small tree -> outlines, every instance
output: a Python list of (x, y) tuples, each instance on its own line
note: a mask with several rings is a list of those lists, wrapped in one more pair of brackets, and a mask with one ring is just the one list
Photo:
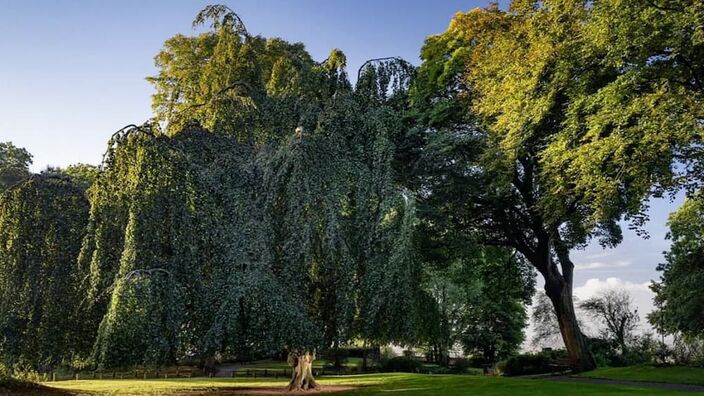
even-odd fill
[(0, 192), (15, 184), (31, 175), (28, 168), (32, 161), (32, 155), (26, 149), (16, 147), (10, 142), (0, 142)]
[(619, 346), (623, 355), (628, 351), (628, 345), (630, 341), (634, 340), (635, 336), (634, 332), (637, 328), (640, 320), (637, 308), (632, 307), (632, 301), (628, 292), (624, 290), (610, 289), (602, 290), (597, 296), (588, 299), (580, 303), (579, 306), (604, 326), (602, 330), (605, 338), (612, 340)]

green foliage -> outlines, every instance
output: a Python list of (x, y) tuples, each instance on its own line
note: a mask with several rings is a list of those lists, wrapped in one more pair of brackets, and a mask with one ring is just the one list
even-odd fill
[(99, 168), (93, 165), (88, 164), (78, 163), (79, 164), (74, 164), (60, 170), (60, 173), (67, 175), (78, 185), (84, 190), (88, 190), (93, 184), (98, 177), (100, 172)]
[(595, 219), (607, 219), (623, 213), (641, 220), (649, 196), (679, 185), (686, 180), (675, 176), (690, 173), (688, 167), (675, 168), (675, 162), (697, 162), (691, 143), (701, 142), (704, 113), (703, 82), (704, 49), (701, 2), (692, 0), (660, 3), (645, 1), (625, 2), (613, 0), (594, 1), (593, 7), (586, 6), (573, 26), (575, 30), (562, 47), (555, 47), (555, 55), (549, 69), (554, 78), (560, 78), (561, 94), (566, 98), (562, 126), (546, 150), (543, 159), (552, 188), (568, 190), (588, 203)]
[(90, 295), (96, 324), (100, 321), (94, 358), (102, 365), (165, 364), (188, 355), (209, 356), (217, 352), (229, 352), (225, 347), (271, 352), (285, 345), (310, 344), (305, 335), (315, 335), (292, 285), (281, 283), (275, 278), (271, 264), (270, 231), (266, 223), (261, 188), (250, 148), (238, 144), (230, 138), (196, 129), (181, 132), (173, 137), (152, 134), (147, 126), (128, 130), (115, 136), (106, 157), (103, 173), (95, 185), (89, 230), (79, 264), (91, 270)]
[(447, 267), (430, 272), (425, 286), (434, 300), (437, 310), (426, 317), (428, 338), (428, 343), (443, 356), (437, 356), (438, 363), (446, 363), (448, 350), (460, 345), (466, 354), (471, 355), (477, 360), (492, 363), (505, 358), (515, 353), (524, 339), (523, 330), (527, 321), (526, 305), (529, 304), (535, 288), (535, 273), (527, 263), (503, 248), (478, 248), (478, 254), (458, 261)]
[(0, 198), (0, 358), (9, 365), (34, 370), (52, 368), (66, 358), (82, 352), (80, 334), (83, 322), (77, 309), (82, 299), (79, 286), (85, 273), (76, 269), (75, 262), (79, 252), (88, 217), (88, 204), (81, 189), (69, 179), (58, 175), (47, 173), (34, 176), (6, 191)]
[(26, 149), (16, 147), (10, 142), (0, 142), (0, 193), (20, 181), (30, 176), (28, 167), (32, 162), (32, 155)]
[(465, 326), (459, 340), (467, 354), (482, 356), (486, 362), (492, 363), (516, 353), (524, 340), (523, 330), (527, 323), (526, 305), (530, 304), (535, 287), (535, 273), (527, 263), (506, 251), (494, 248), (484, 252), (484, 260), (475, 271), (476, 276), (481, 282), (481, 294), (474, 306), (467, 310)]
[(154, 58), (159, 74), (148, 79), (156, 88), (152, 104), (157, 120), (166, 124), (166, 133), (173, 134), (195, 122), (210, 130), (235, 137), (239, 142), (262, 143), (283, 139), (298, 126), (303, 125), (309, 130), (313, 130), (315, 117), (309, 119), (309, 113), (317, 110), (320, 100), (331, 96), (347, 80), (344, 75), (345, 57), (340, 51), (334, 50), (328, 60), (316, 65), (301, 43), (292, 44), (278, 38), (269, 39), (250, 35), (237, 14), (225, 6), (209, 6), (199, 13), (194, 22), (194, 27), (210, 23), (210, 29), (192, 37), (177, 35), (166, 41), (163, 50)]
[(658, 266), (658, 270), (662, 272), (659, 282), (655, 282), (651, 287), (656, 294), (655, 299), (656, 310), (648, 316), (650, 323), (662, 332), (673, 334), (681, 333), (686, 336), (704, 338), (704, 296), (699, 292), (699, 288), (704, 280), (704, 245), (702, 237), (704, 233), (704, 202), (701, 192), (686, 200), (682, 207), (670, 215), (669, 222), (670, 231), (668, 236), (672, 241), (670, 249), (665, 256), (665, 262)]

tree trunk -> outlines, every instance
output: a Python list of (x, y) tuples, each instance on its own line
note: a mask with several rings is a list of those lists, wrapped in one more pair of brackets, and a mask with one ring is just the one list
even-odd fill
[(299, 353), (298, 351), (293, 351), (289, 353), (288, 363), (293, 367), (292, 377), (288, 387), (288, 391), (316, 389), (318, 386), (313, 376), (312, 368), (312, 364), (315, 359), (315, 353), (307, 351), (303, 353)]
[(589, 348), (586, 338), (581, 331), (576, 317), (574, 308), (571, 285), (561, 280), (546, 278), (545, 290), (555, 309), (562, 337), (570, 359), (572, 368), (574, 372), (580, 372), (592, 370), (596, 368), (596, 364)]

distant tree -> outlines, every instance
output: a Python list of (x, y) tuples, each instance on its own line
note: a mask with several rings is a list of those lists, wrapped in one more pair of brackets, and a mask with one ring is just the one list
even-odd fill
[(467, 354), (491, 363), (504, 358), (517, 351), (524, 338), (524, 329), (527, 317), (526, 308), (534, 292), (535, 284), (535, 274), (529, 266), (507, 250), (493, 247), (479, 248), (474, 255), (454, 262), (447, 266), (433, 270), (428, 274), (425, 286), (434, 301), (435, 310), (428, 309), (428, 320), (432, 323), (427, 327), (428, 341), (432, 355), (437, 363), (448, 364), (449, 351), (459, 346)]
[(658, 271), (662, 272), (659, 282), (654, 282), (651, 287), (655, 294), (655, 304), (656, 308), (648, 317), (651, 324), (664, 333), (676, 334), (680, 333), (687, 337), (699, 338), (704, 337), (704, 296), (700, 291), (700, 286), (704, 280), (704, 204), (703, 193), (699, 193), (687, 199), (679, 209), (671, 214), (668, 222), (670, 229), (667, 237), (672, 240), (671, 248), (665, 255), (665, 262), (658, 265)]
[(33, 176), (7, 190), (0, 198), (0, 359), (10, 367), (17, 366), (34, 370), (48, 370), (85, 352), (85, 340), (80, 338), (83, 321), (77, 308), (83, 298), (79, 290), (85, 274), (76, 270), (76, 262), (88, 217), (88, 204), (81, 188), (65, 177), (47, 173)]
[(63, 168), (60, 172), (70, 177), (78, 185), (85, 190), (89, 189), (98, 177), (100, 171), (98, 167), (93, 165), (88, 164), (78, 163)]
[(28, 178), (31, 174), (29, 170), (29, 166), (32, 162), (32, 155), (26, 149), (16, 147), (10, 142), (0, 142), (0, 192), (24, 179)]
[(534, 346), (551, 346), (556, 343), (560, 342), (561, 338), (559, 323), (556, 316), (554, 308), (550, 300), (545, 293), (540, 292), (536, 294), (536, 300), (532, 307), (531, 320), (532, 325), (535, 332), (531, 341)]
[(479, 300), (464, 313), (466, 319), (460, 337), (460, 341), (465, 353), (480, 357), (487, 363), (495, 363), (517, 352), (525, 338), (524, 331), (528, 318), (526, 305), (530, 303), (535, 287), (535, 274), (532, 268), (514, 254), (502, 249), (490, 248), (483, 252), (482, 261), (474, 271), (481, 284)]
[(580, 307), (603, 326), (602, 331), (605, 338), (616, 343), (620, 349), (621, 354), (625, 354), (628, 350), (629, 343), (635, 339), (634, 331), (638, 328), (640, 319), (637, 308), (634, 309), (630, 294), (626, 290), (610, 289), (606, 289), (599, 292), (597, 296), (585, 300), (579, 304)]

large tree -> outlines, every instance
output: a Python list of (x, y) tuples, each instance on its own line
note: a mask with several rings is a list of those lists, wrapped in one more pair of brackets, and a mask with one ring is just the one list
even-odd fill
[(495, 6), (456, 15), (446, 33), (428, 38), (422, 53), (424, 63), (419, 72), (416, 102), (426, 126), (419, 134), (421, 142), (455, 141), (458, 148), (466, 146), (463, 141), (473, 141), (482, 151), (466, 161), (465, 175), (472, 179), (476, 188), (465, 195), (469, 218), (486, 234), (485, 243), (515, 247), (544, 276), (546, 293), (555, 308), (563, 339), (576, 370), (588, 370), (596, 366), (577, 322), (572, 299), (573, 266), (568, 253), (596, 237), (604, 246), (614, 246), (622, 237), (617, 221), (625, 214), (636, 220), (643, 220), (643, 200), (653, 184), (672, 185), (672, 160), (677, 142), (689, 142), (701, 125), (701, 102), (696, 88), (701, 70), (701, 6), (696, 2), (669, 4), (642, 2), (555, 0), (551, 1), (514, 1), (506, 12)]
[(44, 172), (13, 186), (0, 196), (0, 359), (10, 367), (19, 367), (34, 370), (48, 370), (84, 352), (81, 347), (86, 345), (81, 338), (82, 320), (76, 308), (82, 299), (79, 287), (84, 275), (75, 265), (88, 217), (88, 203), (81, 188), (64, 176)]
[(359, 72), (355, 89), (346, 78), (344, 55), (335, 49), (324, 62), (314, 63), (301, 45), (249, 35), (234, 11), (215, 5), (200, 13), (195, 22), (211, 22), (211, 29), (194, 37), (178, 36), (169, 40), (157, 60), (159, 75), (152, 79), (158, 89), (153, 101), (159, 123), (128, 127), (112, 136), (99, 177), (91, 189), (91, 218), (79, 265), (92, 273), (88, 289), (93, 325), (99, 333), (94, 355), (99, 365), (165, 364), (187, 356), (199, 356), (208, 367), (217, 353), (243, 358), (288, 349), (295, 368), (291, 388), (316, 387), (310, 368), (316, 349), (334, 347), (359, 336), (372, 342), (407, 341), (416, 336), (414, 317), (418, 307), (420, 276), (412, 243), (416, 220), (413, 194), (403, 192), (394, 182), (392, 138), (403, 126), (397, 111), (407, 90), (411, 67), (397, 59), (369, 61)]

